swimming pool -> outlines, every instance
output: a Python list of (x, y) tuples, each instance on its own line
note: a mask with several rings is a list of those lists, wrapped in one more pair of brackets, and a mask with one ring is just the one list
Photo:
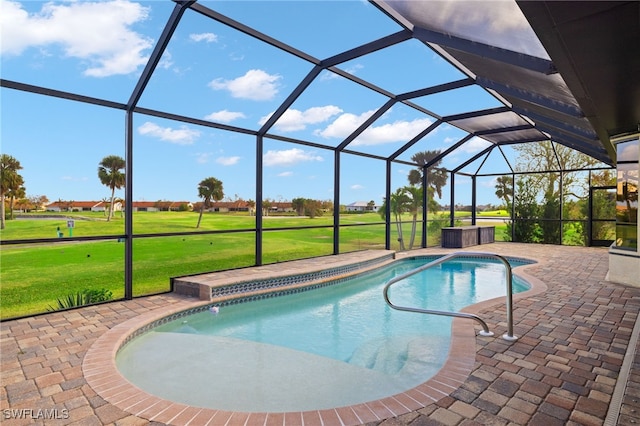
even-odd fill
[[(141, 389), (165, 399), (195, 406), (246, 412), (278, 412), (317, 410), (361, 403), (402, 392), (426, 381), (440, 369), (449, 352), (451, 318), (394, 311), (387, 306), (382, 296), (385, 281), (434, 259), (430, 257), (398, 261), (387, 267), (321, 289), (278, 297), (220, 307), (216, 314), (207, 310), (159, 326), (131, 341), (119, 351), (116, 362), (121, 373)], [(391, 292), (395, 301), (425, 308), (457, 311), (466, 306), (505, 294), (504, 265), (490, 260), (483, 261), (459, 259), (426, 271), (397, 284)], [(515, 278), (514, 292), (526, 290), (527, 284)]]

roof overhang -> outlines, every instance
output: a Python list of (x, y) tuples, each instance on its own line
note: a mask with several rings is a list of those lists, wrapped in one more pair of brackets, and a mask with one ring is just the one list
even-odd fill
[(640, 2), (636, 1), (583, 1), (579, 2), (571, 1), (517, 1), (520, 8), (556, 66), (584, 114), (591, 124), (599, 139), (611, 157), (615, 160), (615, 151), (610, 138), (620, 135), (637, 132), (640, 121)]
[(414, 37), (428, 44), (482, 86), (504, 99), (514, 113), (533, 124), (534, 130), (554, 141), (581, 151), (603, 162), (614, 165), (617, 158), (611, 137), (638, 131), (640, 119), (640, 1), (516, 1), (484, 2), (463, 0), (418, 2), (410, 0), (375, 1), (381, 9), (413, 32)]

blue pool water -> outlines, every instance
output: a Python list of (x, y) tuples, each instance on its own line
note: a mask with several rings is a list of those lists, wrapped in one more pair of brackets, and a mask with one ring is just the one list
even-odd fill
[[(315, 410), (355, 404), (381, 398), (410, 389), (429, 379), (440, 369), (447, 357), (450, 340), (451, 318), (396, 311), (385, 305), (381, 290), (389, 279), (426, 263), (434, 258), (404, 260), (338, 284), (310, 291), (221, 307), (217, 314), (205, 311), (164, 324), (133, 340), (117, 354), (118, 368), (131, 382), (148, 392), (167, 399), (196, 406), (247, 412), (276, 412)], [(494, 261), (462, 258), (444, 263), (398, 283), (390, 290), (390, 298), (395, 304), (426, 309), (457, 311), (469, 305), (506, 294), (504, 265)], [(526, 283), (514, 276), (514, 293), (529, 288)], [(511, 261), (513, 268), (523, 263)]]

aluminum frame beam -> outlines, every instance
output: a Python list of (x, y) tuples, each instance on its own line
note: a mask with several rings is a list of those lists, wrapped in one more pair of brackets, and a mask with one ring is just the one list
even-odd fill
[(440, 46), (491, 59), (541, 73), (547, 75), (557, 73), (557, 70), (552, 61), (542, 58), (493, 46), (451, 35), (416, 26), (413, 30), (414, 36), (423, 42), (436, 44)]

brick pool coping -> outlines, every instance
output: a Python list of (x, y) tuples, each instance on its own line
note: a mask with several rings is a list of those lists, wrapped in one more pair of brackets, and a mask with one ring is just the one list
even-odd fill
[[(99, 337), (87, 351), (82, 364), (83, 375), (89, 386), (103, 399), (118, 408), (135, 416), (154, 422), (177, 425), (284, 425), (294, 424), (315, 425), (358, 425), (400, 416), (421, 409), (446, 397), (457, 389), (466, 381), (473, 370), (476, 359), (476, 339), (502, 339), (498, 335), (491, 337), (476, 336), (477, 329), (470, 320), (457, 318), (452, 321), (451, 343), (447, 360), (437, 374), (422, 384), (402, 393), (366, 403), (332, 409), (298, 412), (276, 413), (247, 413), (196, 407), (166, 400), (145, 392), (128, 381), (118, 371), (115, 360), (118, 351), (136, 331), (165, 317), (212, 304), (209, 302), (177, 295), (172, 297), (169, 306), (157, 308), (116, 325)], [(514, 295), (514, 301), (536, 295), (545, 291), (547, 287), (542, 281), (526, 273), (526, 269), (532, 265), (518, 267), (514, 274), (526, 280), (531, 286), (530, 290)], [(505, 302), (502, 297), (481, 302), (465, 308), (463, 312), (474, 313)], [(397, 254), (397, 258), (416, 256), (416, 252)], [(440, 253), (431, 251), (429, 255), (447, 254), (446, 250)], [(266, 273), (273, 274), (272, 267), (265, 267)], [(361, 262), (360, 258), (356, 256), (352, 261)], [(211, 280), (213, 274), (208, 274), (207, 280)]]

